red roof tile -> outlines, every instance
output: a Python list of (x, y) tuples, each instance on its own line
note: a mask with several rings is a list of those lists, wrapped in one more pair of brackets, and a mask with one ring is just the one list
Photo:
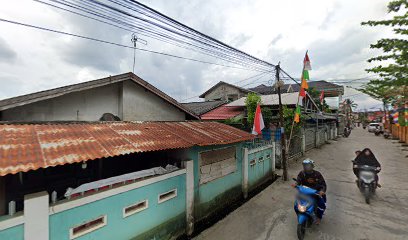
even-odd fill
[(229, 119), (235, 117), (244, 112), (243, 108), (241, 107), (229, 106), (223, 105), (206, 113), (202, 115), (201, 114), (201, 119), (204, 120), (224, 120)]
[(8, 174), (65, 164), (121, 155), (131, 153), (191, 147), (196, 145), (201, 146), (220, 144), (226, 144), (248, 140), (253, 138), (251, 134), (221, 123), (211, 122), (145, 122), (141, 123), (129, 122), (102, 122), (100, 123), (38, 124), (0, 124), (0, 177)]

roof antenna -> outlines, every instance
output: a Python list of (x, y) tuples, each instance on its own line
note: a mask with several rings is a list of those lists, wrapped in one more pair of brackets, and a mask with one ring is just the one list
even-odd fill
[(138, 37), (137, 36), (134, 32), (132, 35), (131, 41), (133, 44), (134, 51), (133, 62), (133, 74), (135, 71), (135, 57), (137, 46), (136, 48), (136, 43), (139, 42), (143, 44), (143, 45), (147, 45), (147, 41), (142, 39)]

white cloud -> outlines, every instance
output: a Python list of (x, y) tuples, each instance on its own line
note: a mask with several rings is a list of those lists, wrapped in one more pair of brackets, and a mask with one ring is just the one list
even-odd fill
[[(285, 1), (255, 0), (233, 1), (223, 0), (195, 1), (144, 1), (142, 2), (192, 27), (261, 58), (273, 63), (281, 62), (282, 66), (295, 77), (299, 75), (305, 50), (309, 48), (313, 66), (312, 79), (357, 78), (367, 76), (364, 70), (368, 65), (365, 60), (376, 53), (368, 48), (369, 44), (383, 36), (390, 36), (390, 31), (359, 26), (361, 21), (386, 18), (386, 0), (345, 0)], [(0, 60), (0, 82), (1, 86), (8, 86), (0, 88), (0, 98), (10, 97), (22, 94), (131, 71), (133, 60), (132, 50), (17, 26), (0, 22), (0, 59), (3, 51), (12, 61), (5, 63)], [(167, 93), (179, 100), (198, 95), (220, 80), (234, 82), (257, 73), (255, 72), (237, 70), (137, 52), (136, 57), (136, 73)], [(31, 0), (20, 0), (5, 2), (0, 10), (0, 17), (47, 27), (130, 45), (130, 33), (87, 19), (51, 8)], [(147, 49), (169, 52), (177, 55), (214, 61), (216, 60), (185, 50), (146, 38), (148, 42)], [(378, 104), (370, 99), (357, 99), (365, 105)], [(264, 77), (251, 85), (267, 83), (268, 78)], [(242, 82), (242, 86), (251, 82)]]

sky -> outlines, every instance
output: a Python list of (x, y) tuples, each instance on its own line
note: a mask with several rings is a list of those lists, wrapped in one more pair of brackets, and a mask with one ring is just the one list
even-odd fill
[[(366, 68), (373, 66), (366, 62), (368, 58), (376, 56), (379, 52), (368, 47), (380, 38), (392, 36), (391, 30), (379, 27), (374, 28), (359, 25), (363, 21), (391, 18), (387, 15), (386, 0), (315, 0), (311, 1), (297, 0), (276, 1), (264, 0), (208, 0), (204, 1), (190, 0), (171, 1), (159, 0), (150, 1), (146, 0), (141, 2), (191, 27), (259, 58), (274, 64), (280, 63), (282, 68), (294, 77), (300, 77), (305, 51), (308, 50), (313, 69), (310, 73), (311, 80), (355, 79), (374, 76), (365, 72)], [(23, 27), (0, 22), (0, 99), (6, 98), (132, 71), (133, 59), (133, 50)], [(228, 68), (166, 57), (137, 51), (135, 73), (179, 101), (199, 101), (198, 96), (219, 81), (234, 83), (258, 73), (253, 71)], [(26, 23), (110, 41), (131, 46), (131, 33), (88, 19), (49, 7), (32, 0), (17, 0), (4, 2), (0, 11), (0, 18)], [(224, 62), (147, 38), (142, 38), (148, 42), (143, 48), (193, 58), (226, 64)], [(357, 103), (359, 109), (376, 110), (381, 107), (381, 103), (351, 88), (358, 88), (360, 84), (352, 83), (346, 85), (344, 99), (348, 96)], [(267, 77), (238, 82), (241, 87), (254, 87), (260, 84), (271, 84)], [(338, 102), (334, 99), (328, 99), (329, 104), (334, 105)]]

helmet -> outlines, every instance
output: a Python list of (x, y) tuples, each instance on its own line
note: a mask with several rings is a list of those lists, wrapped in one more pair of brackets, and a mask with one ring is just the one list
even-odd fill
[(314, 167), (314, 161), (308, 158), (304, 160), (303, 160), (302, 164), (305, 170), (312, 170)]

